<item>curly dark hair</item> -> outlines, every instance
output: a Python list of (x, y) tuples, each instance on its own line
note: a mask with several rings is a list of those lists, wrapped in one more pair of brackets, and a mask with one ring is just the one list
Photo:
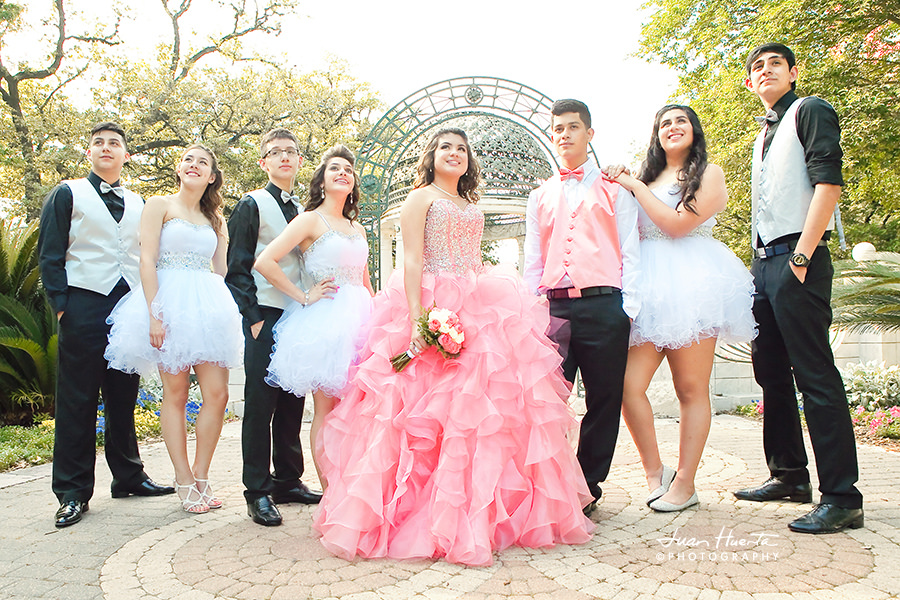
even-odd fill
[(314, 172), (309, 187), (309, 197), (303, 210), (312, 211), (324, 202), (324, 187), (325, 171), (330, 160), (334, 158), (342, 158), (348, 161), (354, 169), (353, 173), (354, 181), (352, 191), (345, 201), (342, 212), (343, 216), (353, 222), (359, 214), (359, 200), (360, 194), (359, 177), (355, 170), (355, 155), (349, 148), (341, 144), (337, 144), (325, 152), (319, 165)]
[(434, 182), (434, 155), (441, 137), (451, 134), (461, 137), (466, 145), (468, 164), (467, 170), (460, 178), (457, 185), (457, 193), (469, 202), (474, 204), (478, 202), (479, 198), (478, 188), (481, 182), (480, 167), (474, 155), (465, 132), (461, 129), (453, 127), (439, 129), (431, 138), (417, 164), (417, 176), (414, 183), (415, 188), (426, 187)]
[(687, 158), (684, 165), (678, 172), (679, 188), (682, 196), (679, 205), (683, 204), (686, 209), (697, 215), (694, 205), (696, 193), (700, 186), (702, 178), (707, 166), (707, 153), (705, 135), (697, 115), (693, 109), (685, 105), (670, 104), (663, 107), (656, 113), (650, 143), (638, 177), (645, 184), (653, 183), (666, 166), (667, 162), (666, 155), (660, 143), (658, 134), (662, 117), (671, 110), (680, 109), (686, 114), (693, 129), (693, 141)]
[[(215, 180), (207, 186), (201, 198), (199, 206), (201, 212), (210, 222), (216, 231), (221, 233), (223, 231), (224, 219), (222, 211), (223, 198), (220, 192), (224, 180), (223, 173), (219, 167), (217, 158), (214, 152), (209, 148), (201, 144), (191, 144), (184, 152), (181, 157), (182, 161), (185, 155), (192, 150), (200, 150), (209, 155), (211, 170), (215, 176)], [(176, 184), (180, 186), (182, 182), (176, 172)]]

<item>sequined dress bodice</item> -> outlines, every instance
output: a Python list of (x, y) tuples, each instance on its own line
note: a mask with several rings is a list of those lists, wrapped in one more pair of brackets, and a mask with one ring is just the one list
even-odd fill
[(346, 284), (363, 285), (368, 254), (368, 245), (365, 238), (360, 233), (346, 234), (333, 229), (329, 229), (312, 243), (303, 254), (304, 267), (315, 283), (327, 277), (333, 277), (337, 284)]
[(449, 272), (464, 274), (470, 271), (479, 272), (483, 269), (481, 257), (481, 242), (484, 225), (484, 216), (474, 204), (469, 204), (462, 210), (452, 201), (445, 198), (437, 198), (431, 205), (427, 213), (424, 233), (423, 270), (431, 273)]
[(215, 231), (211, 226), (195, 224), (179, 218), (173, 218), (163, 223), (160, 235), (159, 256), (157, 262), (157, 270), (174, 269), (182, 269), (206, 271), (212, 271), (211, 260), (217, 247), (218, 239)]
[[(673, 239), (657, 227), (639, 204), (639, 212), (638, 221), (640, 240), (665, 240)], [(677, 185), (659, 187), (650, 190), (656, 197), (670, 207), (675, 208), (680, 200), (681, 193)], [(708, 219), (684, 237), (704, 237), (713, 238), (712, 229), (716, 222), (715, 216)]]

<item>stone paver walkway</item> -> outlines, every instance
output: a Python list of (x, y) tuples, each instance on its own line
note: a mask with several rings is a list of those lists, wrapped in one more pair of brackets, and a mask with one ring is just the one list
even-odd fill
[[(350, 600), (526, 598), (572, 600), (595, 598), (623, 600), (658, 598), (710, 600), (886, 599), (900, 597), (900, 454), (860, 446), (861, 489), (866, 498), (866, 528), (833, 535), (807, 536), (788, 532), (787, 522), (811, 508), (808, 504), (736, 502), (730, 490), (765, 480), (760, 424), (737, 417), (716, 416), (698, 479), (701, 507), (674, 514), (652, 513), (643, 502), (647, 492), (635, 449), (625, 428), (621, 429), (616, 459), (595, 518), (598, 526), (592, 541), (582, 546), (545, 549), (510, 549), (497, 554), (491, 568), (467, 568), (440, 561), (342, 560), (329, 555), (311, 535), (311, 507), (283, 504), (284, 525), (273, 529), (256, 525), (247, 518), (240, 483), (240, 423), (226, 424), (213, 466), (212, 482), (226, 507), (197, 517), (184, 513), (173, 497), (112, 499), (107, 492), (111, 478), (101, 456), (98, 460), (96, 491), (83, 522), (58, 531), (51, 521), (57, 504), (50, 490), (49, 464), (0, 475), (0, 598), (11, 600), (56, 599), (267, 599), (338, 598)], [(149, 475), (162, 482), (172, 475), (164, 445), (156, 443), (141, 448)], [(673, 420), (657, 421), (663, 459), (673, 464), (677, 448), (677, 423)]]

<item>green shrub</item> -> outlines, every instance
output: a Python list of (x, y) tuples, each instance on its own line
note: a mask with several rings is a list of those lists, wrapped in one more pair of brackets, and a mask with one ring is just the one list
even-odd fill
[(900, 367), (887, 365), (873, 361), (867, 363), (849, 363), (841, 372), (848, 398), (848, 402), (851, 407), (861, 407), (868, 412), (900, 405)]
[(45, 297), (41, 286), (37, 252), (38, 226), (36, 221), (26, 224), (17, 219), (10, 220), (0, 219), (0, 423), (29, 424), (36, 413), (52, 411), (56, 382), (57, 342), (57, 319)]

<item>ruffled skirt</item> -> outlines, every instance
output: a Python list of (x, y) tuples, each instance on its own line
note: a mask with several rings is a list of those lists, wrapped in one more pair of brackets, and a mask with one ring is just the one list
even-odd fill
[(161, 320), (165, 329), (165, 338), (161, 349), (152, 348), (149, 338), (149, 315), (143, 290), (140, 286), (127, 294), (117, 303), (106, 322), (112, 325), (105, 356), (111, 368), (148, 376), (160, 369), (173, 374), (189, 369), (193, 365), (206, 362), (228, 368), (241, 367), (244, 342), (239, 311), (222, 277), (211, 272), (186, 269), (162, 269), (157, 272), (159, 288), (151, 306), (155, 316)]
[(525, 289), (515, 273), (494, 269), (481, 275), (423, 274), (422, 304), (428, 308), (433, 303), (458, 313), (467, 337), (460, 357), (446, 360), (433, 348), (425, 350), (400, 373), (394, 373), (388, 359), (408, 347), (410, 332), (409, 318), (401, 271), (395, 272), (386, 289), (375, 298), (368, 339), (359, 365), (353, 368), (347, 394), (326, 419), (317, 444), (320, 465), (329, 485), (316, 513), (314, 526), (326, 548), (340, 557), (437, 558), (473, 565), (491, 564), (492, 552), (513, 545), (533, 547), (583, 543), (589, 539), (594, 526), (581, 510), (592, 499), (567, 436), (577, 424), (566, 401), (570, 391), (559, 369), (561, 358), (545, 334), (550, 315)]
[(306, 307), (294, 302), (288, 307), (274, 327), (273, 334), (275, 342), (266, 380), (272, 386), (279, 387), (299, 396), (311, 390), (321, 390), (333, 397), (339, 397), (346, 386), (349, 368), (356, 360), (361, 346), (365, 339), (365, 325), (369, 318), (372, 301), (368, 290), (364, 286), (343, 284), (331, 299), (322, 299)]
[(725, 245), (715, 239), (704, 237), (686, 237), (675, 239), (641, 241), (640, 275), (637, 290), (641, 303), (640, 311), (632, 326), (630, 345), (652, 342), (657, 348), (677, 349), (711, 337), (717, 337), (721, 343), (746, 342), (756, 337), (756, 326), (752, 313), (753, 279), (746, 267)]

